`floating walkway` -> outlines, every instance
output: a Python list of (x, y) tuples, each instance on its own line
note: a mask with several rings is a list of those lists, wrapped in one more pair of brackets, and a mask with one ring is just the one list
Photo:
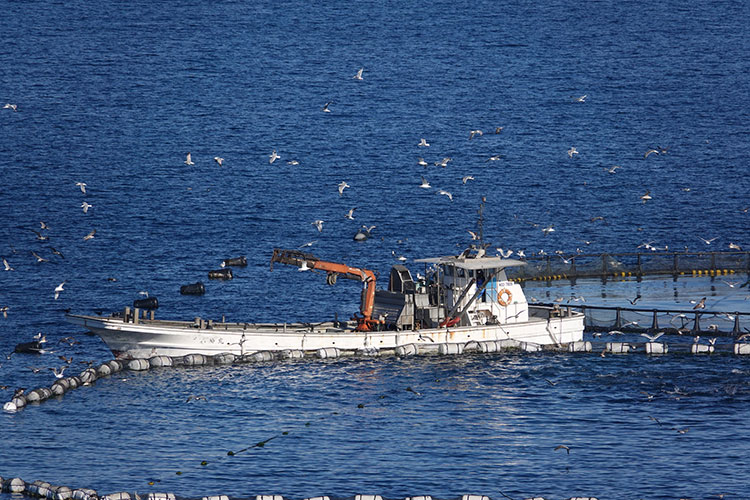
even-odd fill
[[(39, 404), (52, 398), (58, 398), (70, 391), (83, 386), (90, 386), (98, 379), (126, 370), (135, 371), (144, 371), (157, 368), (176, 367), (188, 367), (245, 364), (275, 361), (295, 360), (304, 358), (333, 359), (347, 356), (368, 357), (391, 355), (406, 357), (422, 355), (440, 355), (444, 356), (470, 354), (513, 352), (535, 353), (539, 352), (596, 353), (624, 354), (641, 352), (647, 354), (715, 354), (750, 355), (750, 342), (716, 343), (716, 337), (701, 340), (700, 336), (695, 336), (693, 344), (684, 341), (684, 336), (671, 347), (666, 342), (656, 342), (658, 334), (649, 342), (617, 342), (581, 341), (555, 346), (543, 345), (509, 339), (437, 344), (409, 344), (386, 350), (380, 350), (373, 348), (347, 351), (336, 348), (324, 348), (313, 351), (284, 350), (280, 351), (260, 351), (242, 356), (226, 353), (210, 356), (195, 354), (175, 357), (157, 356), (127, 360), (111, 360), (85, 370), (78, 375), (58, 379), (49, 387), (41, 387), (30, 391), (18, 390), (11, 400), (2, 405), (4, 411), (15, 412), (33, 404)], [(611, 335), (625, 334), (621, 331), (610, 331)], [(603, 334), (596, 334), (600, 339)]]
[[(4, 479), (0, 477), (3, 492), (13, 493), (35, 498), (45, 498), (51, 500), (176, 500), (184, 497), (179, 497), (173, 493), (148, 493), (141, 497), (138, 493), (118, 492), (99, 496), (95, 490), (83, 488), (73, 489), (66, 486), (56, 486), (44, 481), (35, 481), (28, 484), (20, 478)], [(350, 500), (384, 500), (382, 496), (378, 495), (363, 494), (343, 498), (324, 496), (309, 497), (304, 500)], [(258, 500), (290, 500), (280, 495), (257, 495), (244, 498)], [(453, 500), (491, 500), (489, 496), (468, 494)], [(224, 495), (203, 496), (200, 500), (229, 500), (230, 496)], [(408, 497), (402, 500), (433, 500), (432, 496), (416, 496)], [(569, 500), (597, 500), (596, 497), (578, 497), (569, 497)], [(524, 498), (523, 500), (546, 500), (542, 497)]]
[(686, 276), (725, 276), (737, 273), (750, 273), (750, 252), (742, 251), (720, 252), (671, 252), (653, 251), (649, 253), (634, 252), (630, 253), (572, 254), (553, 254), (529, 256), (524, 259), (528, 265), (508, 270), (508, 277), (518, 282), (531, 281), (546, 281), (566, 279), (573, 281), (578, 278), (598, 277), (603, 279), (657, 275)]

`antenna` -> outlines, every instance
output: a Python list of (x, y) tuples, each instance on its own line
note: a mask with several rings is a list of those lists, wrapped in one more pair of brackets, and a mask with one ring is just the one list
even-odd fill
[(479, 215), (477, 223), (478, 229), (479, 241), (478, 246), (480, 248), (484, 248), (485, 246), (483, 239), (483, 227), (484, 219), (483, 215), (484, 205), (486, 201), (486, 196), (482, 196), (479, 208), (477, 213)]

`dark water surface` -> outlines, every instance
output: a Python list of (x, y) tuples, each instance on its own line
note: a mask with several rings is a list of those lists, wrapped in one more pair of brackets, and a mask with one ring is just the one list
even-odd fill
[[(452, 2), (412, 3), (94, 2), (6, 1), (0, 21), (0, 104), (17, 103), (19, 112), (0, 108), (0, 253), (15, 270), (0, 272), (0, 307), (8, 305), (8, 318), (0, 317), (0, 351), (44, 331), (56, 355), (0, 359), (4, 401), (16, 387), (49, 386), (60, 353), (80, 361), (108, 359), (106, 347), (63, 322), (63, 311), (119, 310), (146, 291), (160, 299), (159, 317), (289, 321), (346, 318), (359, 307), (358, 285), (350, 282), (327, 288), (321, 278), (287, 268), (267, 269), (273, 247), (294, 248), (314, 240), (309, 250), (322, 258), (389, 272), (393, 252), (411, 259), (460, 252), (468, 243), (481, 195), (487, 195), (485, 237), (496, 247), (526, 251), (625, 252), (645, 242), (680, 250), (727, 250), (730, 242), (748, 247), (749, 153), (748, 5), (744, 2)], [(600, 498), (749, 498), (748, 361), (732, 356), (659, 358), (540, 355), (451, 358), (360, 360), (127, 373), (19, 413), (0, 415), (0, 474), (100, 490), (174, 491), (181, 495), (274, 493), (295, 497), (362, 493), (451, 497), (470, 492), (500, 497), (595, 495)], [(208, 282), (206, 273), (225, 258), (245, 254), (250, 264), (228, 282)], [(673, 286), (648, 285), (650, 301), (673, 303)], [(179, 286), (201, 280), (207, 283), (205, 297), (181, 297)], [(681, 296), (693, 298), (723, 284), (698, 281)], [(375, 225), (372, 239), (357, 245), (351, 238), (362, 224)], [(715, 294), (745, 305), (746, 289)], [(265, 445), (229, 457), (226, 453), (275, 437)], [(83, 343), (71, 347), (57, 341), (71, 334)], [(646, 150), (659, 147), (668, 152), (643, 158)], [(65, 289), (56, 301), (52, 290), (65, 280)], [(184, 402), (190, 394), (207, 396), (207, 401)], [(453, 158), (446, 168), (431, 165), (444, 157)], [(343, 180), (352, 186), (340, 196), (336, 187)], [(434, 188), (419, 189), (422, 174)], [(485, 134), (469, 141), (469, 131), (478, 129)], [(311, 222), (326, 220), (320, 234)], [(183, 164), (189, 150), (196, 165)], [(364, 81), (351, 78), (362, 67)], [(356, 206), (354, 221), (343, 216)], [(37, 263), (32, 250), (50, 262)], [(268, 163), (274, 149), (282, 159)], [(75, 182), (87, 183), (85, 196)]]

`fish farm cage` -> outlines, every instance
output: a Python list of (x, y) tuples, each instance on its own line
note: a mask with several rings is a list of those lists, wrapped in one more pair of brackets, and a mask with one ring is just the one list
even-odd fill
[(516, 281), (569, 279), (599, 277), (603, 279), (630, 276), (665, 275), (676, 275), (713, 276), (750, 272), (750, 252), (744, 251), (712, 252), (654, 252), (647, 252), (587, 254), (583, 253), (569, 254), (558, 253), (530, 256), (524, 259), (527, 265), (506, 270), (510, 278)]

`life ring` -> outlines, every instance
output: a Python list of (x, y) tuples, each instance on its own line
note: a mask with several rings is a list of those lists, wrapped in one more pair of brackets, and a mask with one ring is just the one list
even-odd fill
[[(500, 290), (497, 295), (497, 301), (500, 305), (504, 307), (509, 305), (511, 303), (512, 299), (512, 293), (507, 288), (503, 288), (505, 289)], [(507, 300), (503, 298), (504, 295), (507, 296)]]

